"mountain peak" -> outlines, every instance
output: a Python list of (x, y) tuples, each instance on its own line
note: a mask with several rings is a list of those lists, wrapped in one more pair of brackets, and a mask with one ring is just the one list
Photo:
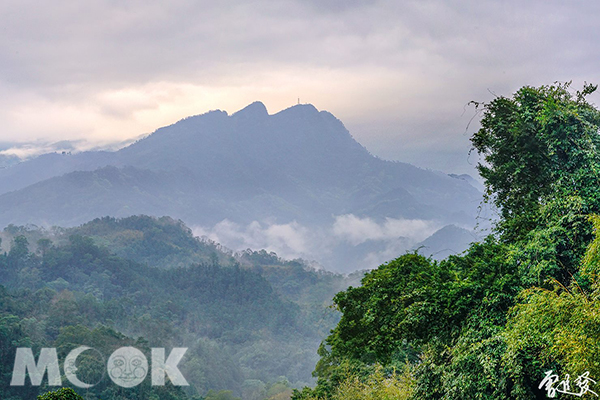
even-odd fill
[(276, 114), (288, 114), (303, 115), (318, 114), (319, 112), (317, 108), (313, 105), (309, 103), (305, 103), (307, 104), (299, 104), (295, 105), (283, 110)]
[(249, 105), (233, 114), (232, 117), (261, 117), (268, 116), (268, 112), (266, 107), (263, 103), (259, 101), (255, 101)]

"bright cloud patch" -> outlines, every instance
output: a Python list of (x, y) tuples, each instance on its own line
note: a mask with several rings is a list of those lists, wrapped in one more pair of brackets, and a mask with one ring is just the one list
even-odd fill
[(286, 259), (301, 258), (322, 262), (327, 268), (338, 269), (347, 268), (342, 265), (329, 265), (337, 263), (337, 259), (334, 254), (366, 243), (381, 244), (381, 249), (375, 253), (369, 252), (364, 260), (356, 259), (356, 268), (373, 268), (383, 262), (398, 256), (415, 244), (434, 233), (440, 226), (433, 221), (419, 220), (387, 219), (380, 223), (368, 218), (361, 218), (351, 214), (335, 216), (334, 222), (328, 227), (313, 229), (306, 227), (295, 221), (285, 224), (255, 221), (247, 225), (242, 225), (225, 219), (212, 227), (197, 227), (193, 229), (195, 235), (204, 236), (229, 248), (236, 251), (248, 249), (258, 250), (263, 249), (274, 252)]
[(287, 224), (272, 224), (262, 223), (255, 221), (248, 225), (244, 226), (227, 220), (223, 220), (210, 229), (199, 227), (194, 228), (194, 233), (199, 236), (205, 236), (229, 248), (236, 250), (243, 250), (248, 248), (256, 250), (260, 249), (264, 249), (275, 252), (279, 255), (286, 258), (296, 258), (304, 256), (312, 252), (316, 245), (313, 238), (308, 229), (294, 221)]
[(381, 223), (376, 222), (370, 218), (360, 218), (350, 213), (345, 215), (337, 216), (333, 226), (333, 232), (336, 236), (348, 241), (354, 245), (360, 244), (370, 240), (394, 240), (400, 238), (407, 238), (412, 241), (419, 241), (424, 239), (434, 233), (440, 226), (431, 221), (414, 219), (410, 220), (406, 219), (398, 219), (386, 218), (385, 222)]

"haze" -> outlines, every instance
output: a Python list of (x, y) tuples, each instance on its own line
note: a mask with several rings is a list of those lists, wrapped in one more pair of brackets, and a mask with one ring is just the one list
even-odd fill
[(598, 13), (600, 6), (597, 2), (517, 1), (482, 2), (468, 1), (300, 1), (292, 0), (243, 2), (223, 1), (120, 2), (103, 0), (76, 2), (60, 0), (46, 4), (30, 1), (5, 1), (0, 4), (0, 117), (3, 122), (0, 139), (5, 154), (34, 155), (58, 147), (50, 144), (67, 140), (74, 150), (110, 145), (135, 138), (183, 118), (219, 108), (231, 113), (256, 100), (263, 101), (271, 114), (299, 102), (311, 103), (338, 116), (357, 140), (378, 156), (453, 173), (473, 172), (474, 156), (468, 157), (469, 136), (477, 126), (474, 108), (465, 107), (470, 100), (489, 101), (496, 94), (508, 95), (521, 86), (573, 80), (575, 88), (584, 82), (600, 82), (597, 61)]

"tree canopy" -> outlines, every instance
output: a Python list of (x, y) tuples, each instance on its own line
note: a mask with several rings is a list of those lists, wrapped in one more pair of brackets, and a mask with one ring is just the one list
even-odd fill
[[(365, 276), (360, 287), (351, 288), (335, 296), (334, 301), (343, 317), (320, 348), (321, 359), (316, 367), (317, 388), (294, 392), (294, 399), (338, 398), (351, 380), (369, 386), (378, 364), (389, 377), (398, 367), (410, 370), (402, 396), (418, 399), (518, 399), (545, 398), (546, 394), (539, 385), (548, 370), (574, 377), (586, 371), (594, 378), (600, 378), (600, 320), (597, 316), (600, 282), (600, 218), (600, 176), (600, 111), (586, 99), (597, 87), (586, 84), (582, 90), (573, 92), (568, 83), (539, 87), (523, 87), (510, 97), (497, 97), (487, 104), (476, 103), (482, 110), (481, 128), (472, 136), (473, 149), (480, 155), (479, 171), (485, 182), (485, 200), (496, 207), (498, 214), (493, 233), (480, 243), (474, 244), (463, 254), (437, 262), (415, 254), (407, 254), (382, 265)], [(379, 390), (374, 382), (370, 394)]]

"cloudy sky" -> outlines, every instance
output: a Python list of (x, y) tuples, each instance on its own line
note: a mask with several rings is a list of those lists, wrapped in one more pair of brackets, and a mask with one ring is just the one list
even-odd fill
[(329, 111), (341, 119), (354, 137), (376, 155), (448, 172), (470, 172), (477, 159), (468, 155), (474, 109), (465, 106), (470, 100), (489, 101), (495, 95), (507, 95), (524, 85), (537, 85), (572, 80), (576, 89), (585, 81), (599, 83), (600, 3), (592, 1), (527, 1), (393, 0), (373, 1), (351, 0), (166, 1), (60, 0), (45, 2), (26, 0), (0, 0), (0, 146), (9, 147), (15, 142), (39, 144), (69, 140), (84, 148), (124, 141), (147, 133), (187, 116), (218, 108), (232, 113), (255, 100), (262, 100), (272, 114), (300, 101), (314, 104), (319, 109)]

